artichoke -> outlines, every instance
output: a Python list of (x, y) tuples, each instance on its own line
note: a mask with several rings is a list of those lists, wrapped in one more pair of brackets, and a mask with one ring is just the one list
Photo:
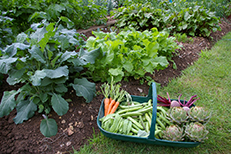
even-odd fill
[(194, 107), (193, 107), (189, 110), (188, 115), (191, 121), (194, 121), (199, 122), (203, 124), (207, 123), (209, 120), (211, 116), (211, 113), (204, 109), (206, 108), (202, 107), (196, 106)]
[(183, 141), (184, 139), (183, 137), (185, 136), (183, 128), (181, 128), (177, 125), (170, 125), (172, 126), (168, 126), (163, 132), (163, 139), (164, 139), (172, 141)]
[(207, 139), (207, 137), (206, 137), (209, 132), (208, 130), (207, 132), (205, 125), (202, 124), (198, 122), (193, 122), (191, 123), (187, 125), (186, 124), (185, 132), (186, 136), (191, 140), (197, 142), (201, 142), (205, 139)]
[(188, 118), (187, 112), (181, 107), (172, 107), (169, 109), (168, 116), (168, 120), (169, 118), (170, 122), (175, 123), (179, 125), (183, 124), (187, 122)]

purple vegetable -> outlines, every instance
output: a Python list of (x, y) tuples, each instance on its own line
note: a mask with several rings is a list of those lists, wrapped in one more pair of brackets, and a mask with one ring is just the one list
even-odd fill
[(170, 108), (171, 107), (181, 107), (180, 103), (178, 101), (174, 100), (171, 102)]
[(167, 93), (168, 99), (165, 98), (160, 96), (161, 95), (158, 95), (157, 100), (159, 104), (157, 105), (159, 106), (163, 106), (170, 107), (171, 106), (171, 102), (168, 92)]
[(178, 103), (179, 102), (181, 106), (186, 107), (191, 107), (195, 101), (199, 100), (201, 98), (195, 99), (193, 98), (198, 96), (196, 95), (192, 96), (186, 104), (185, 102), (185, 98), (183, 103), (180, 102), (180, 98), (182, 94), (181, 93), (178, 99)]
[(185, 102), (181, 103), (180, 98), (182, 95), (181, 93), (179, 96), (178, 101), (173, 100), (172, 102), (169, 96), (168, 91), (167, 93), (168, 99), (160, 96), (159, 94), (157, 98), (158, 104), (158, 106), (174, 107), (178, 107), (182, 106), (188, 113), (190, 107), (194, 104), (193, 103), (199, 99), (201, 98), (195, 99), (194, 99), (197, 95), (192, 96), (186, 104), (185, 98), (184, 101)]

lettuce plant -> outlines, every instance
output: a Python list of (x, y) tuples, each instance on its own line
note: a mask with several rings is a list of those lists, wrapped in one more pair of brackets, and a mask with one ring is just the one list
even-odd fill
[(164, 31), (160, 32), (154, 27), (151, 31), (147, 30), (142, 32), (131, 29), (127, 31), (121, 31), (118, 35), (114, 32), (109, 33), (99, 32), (92, 32), (95, 36), (89, 37), (86, 44), (87, 49), (92, 50), (101, 47), (101, 52), (94, 65), (90, 65), (88, 68), (87, 75), (95, 81), (110, 81), (110, 76), (114, 76), (115, 81), (117, 82), (122, 80), (122, 78), (133, 77), (136, 79), (140, 79), (144, 78), (147, 72), (152, 73), (156, 70), (165, 69), (169, 64), (168, 60), (171, 60), (175, 51), (178, 47), (175, 41), (175, 37), (169, 37), (168, 33)]
[[(17, 90), (5, 91), (0, 104), (0, 117), (7, 115), (16, 107), (17, 113), (16, 117), (13, 119), (16, 124), (19, 124), (33, 116), (35, 112), (44, 113), (44, 120), (41, 121), (40, 129), (43, 135), (47, 137), (54, 136), (57, 132), (57, 125), (54, 119), (48, 119), (46, 115), (53, 109), (59, 116), (66, 114), (69, 108), (68, 102), (62, 96), (68, 91), (68, 87), (72, 87), (75, 91), (77, 96), (83, 96), (86, 100), (86, 102), (90, 102), (93, 98), (95, 91), (95, 84), (90, 82), (85, 78), (76, 78), (72, 81), (70, 74), (74, 74), (76, 73), (81, 75), (80, 72), (84, 66), (95, 62), (95, 59), (98, 55), (100, 50), (96, 49), (91, 51), (86, 51), (80, 48), (85, 43), (79, 33), (77, 33), (75, 29), (69, 30), (65, 28), (57, 23), (52, 23), (40, 22), (42, 23), (32, 24), (31, 29), (26, 33), (20, 33), (17, 37), (17, 41), (4, 49), (0, 58), (0, 73), (8, 74), (7, 81), (9, 85), (14, 85), (21, 82), (23, 86)], [(77, 53), (76, 51), (77, 47), (81, 49)]]

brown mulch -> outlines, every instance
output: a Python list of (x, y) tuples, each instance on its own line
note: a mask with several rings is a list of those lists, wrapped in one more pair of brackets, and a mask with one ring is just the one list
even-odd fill
[[(92, 137), (93, 132), (98, 133), (99, 131), (96, 122), (98, 112), (103, 96), (98, 94), (90, 103), (85, 103), (85, 99), (76, 96), (73, 89), (69, 89), (69, 92), (65, 96), (65, 98), (69, 98), (73, 101), (69, 105), (70, 109), (66, 115), (59, 117), (56, 113), (52, 112), (49, 116), (55, 119), (58, 124), (58, 134), (50, 138), (45, 138), (40, 132), (39, 127), (40, 123), (43, 118), (40, 114), (36, 113), (31, 119), (21, 124), (16, 125), (13, 121), (13, 119), (16, 115), (16, 111), (14, 110), (7, 116), (0, 118), (0, 138), (1, 148), (0, 153), (5, 154), (5, 153), (20, 154), (29, 154), (44, 153), (48, 154), (61, 153), (68, 153), (72, 151), (72, 147), (77, 150), (82, 146), (87, 143), (88, 139)], [(184, 46), (181, 50), (178, 50), (178, 55), (175, 55), (173, 59), (177, 66), (177, 69), (173, 69), (172, 64), (165, 70), (157, 71), (152, 76), (154, 80), (163, 86), (167, 85), (170, 79), (180, 76), (182, 70), (193, 64), (199, 57), (201, 50), (210, 49), (212, 45), (228, 32), (231, 31), (231, 19), (222, 20), (220, 25), (223, 30), (211, 34), (213, 40), (208, 38), (196, 37), (193, 43), (178, 43)], [(141, 85), (139, 81), (132, 79), (128, 82), (122, 81), (123, 88), (133, 95), (140, 95), (141, 93), (147, 94), (148, 92), (149, 86), (145, 84)], [(3, 92), (18, 88), (21, 85), (9, 86), (6, 81), (6, 75), (0, 90), (0, 98), (2, 98)], [(91, 36), (91, 31), (84, 30), (84, 34), (88, 37)], [(73, 134), (68, 136), (67, 129), (73, 129)], [(96, 83), (96, 87), (97, 91), (101, 91), (99, 87), (102, 83)]]

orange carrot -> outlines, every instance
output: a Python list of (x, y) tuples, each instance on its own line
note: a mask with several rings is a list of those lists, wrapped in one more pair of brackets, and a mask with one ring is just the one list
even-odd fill
[(120, 103), (118, 101), (116, 102), (115, 103), (109, 114), (113, 114), (116, 110), (118, 107)]
[(113, 78), (112, 78), (110, 86), (111, 88), (110, 92), (110, 96), (111, 102), (110, 102), (107, 114), (110, 114), (110, 112), (113, 107), (115, 103), (117, 98), (119, 97), (120, 93), (119, 94), (121, 84), (114, 85), (114, 83)]
[(110, 99), (109, 98), (105, 98), (104, 101), (104, 116), (106, 116), (108, 112), (110, 101)]
[(116, 110), (118, 107), (120, 103), (124, 98), (124, 96), (128, 93), (126, 91), (122, 89), (119, 93), (119, 95), (115, 104), (113, 107), (113, 108), (110, 112), (110, 114), (113, 114)]
[(111, 111), (113, 107), (116, 102), (114, 99), (110, 102), (107, 113), (107, 115), (110, 114)]
[(105, 83), (105, 84), (102, 85), (101, 88), (103, 94), (105, 98), (104, 101), (104, 116), (106, 116), (108, 112), (108, 108), (110, 103), (109, 95), (110, 91), (109, 88), (110, 90), (110, 85)]

